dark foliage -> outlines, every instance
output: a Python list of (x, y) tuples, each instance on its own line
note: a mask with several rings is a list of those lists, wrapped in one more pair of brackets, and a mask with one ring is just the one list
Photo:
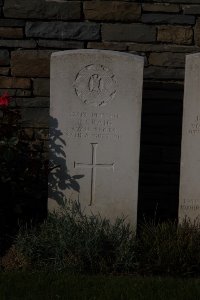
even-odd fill
[(18, 225), (18, 221), (31, 222), (42, 220), (46, 213), (47, 185), (47, 178), (48, 162), (42, 158), (42, 153), (33, 145), (23, 138), (23, 133), (24, 129), (21, 122), (21, 116), (14, 99), (11, 99), (11, 105), (0, 105), (0, 187), (1, 191), (0, 206), (0, 253), (3, 253), (5, 249), (9, 246), (12, 241), (12, 238), (17, 231)]

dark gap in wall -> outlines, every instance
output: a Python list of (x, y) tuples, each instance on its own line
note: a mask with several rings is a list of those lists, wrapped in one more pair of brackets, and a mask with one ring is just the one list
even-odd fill
[(146, 219), (152, 219), (156, 221), (175, 220), (178, 216), (178, 212), (180, 164), (181, 142), (183, 99), (183, 85), (179, 83), (160, 83), (144, 81), (143, 102), (142, 114), (141, 135), (140, 162), (138, 206), (138, 221), (139, 223)]

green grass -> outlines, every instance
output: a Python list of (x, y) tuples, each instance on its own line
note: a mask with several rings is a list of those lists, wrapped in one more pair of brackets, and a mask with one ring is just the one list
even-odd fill
[(12, 247), (8, 251), (0, 261), (0, 270), (9, 271), (20, 270), (33, 271), (64, 272), (76, 274), (130, 274), (150, 276), (167, 276), (187, 278), (194, 277), (200, 277), (200, 222), (192, 223), (187, 220), (180, 224), (173, 222), (165, 222), (158, 224), (152, 222), (140, 224), (137, 236), (124, 219), (117, 218), (114, 223), (98, 215), (87, 216), (81, 211), (79, 203), (72, 203), (67, 206), (59, 213), (49, 214), (46, 220), (36, 227), (21, 227)]
[[(134, 235), (129, 224), (124, 223), (124, 219), (117, 218), (113, 224), (108, 220), (98, 215), (87, 216), (83, 214), (78, 203), (72, 203), (72, 205), (66, 206), (60, 214), (53, 213), (48, 215), (46, 221), (36, 228), (32, 228), (27, 231), (25, 227), (20, 230), (16, 240), (16, 249), (21, 253), (30, 261), (32, 269), (44, 270), (45, 267), (53, 271), (75, 271), (79, 273), (108, 273), (118, 272), (126, 273), (135, 271), (135, 253), (134, 249), (135, 241)], [(14, 261), (15, 259), (17, 253), (14, 253)]]
[(111, 276), (95, 275), (91, 276), (85, 275), (69, 275), (66, 273), (44, 273), (40, 272), (34, 273), (23, 272), (13, 273), (2, 273), (0, 275), (0, 299), (3, 300), (41, 300), (49, 299), (47, 300), (66, 299), (73, 300), (77, 299), (84, 300), (144, 300), (191, 300), (200, 300), (200, 279), (187, 279), (173, 278), (151, 277), (117, 276)]
[[(3, 270), (14, 270), (20, 269), (27, 270), (26, 265), (26, 261), (32, 270), (66, 271), (71, 273), (110, 274), (130, 274), (162, 276), (174, 276), (185, 277), (200, 276), (200, 223), (193, 223), (186, 221), (178, 225), (174, 222), (167, 222), (159, 224), (149, 223), (144, 223), (138, 227), (138, 236), (136, 236), (129, 225), (125, 223), (125, 219), (118, 219), (112, 224), (107, 220), (98, 215), (86, 216), (81, 212), (79, 204), (74, 204), (71, 206), (67, 206), (62, 212), (62, 214), (49, 214), (45, 222), (38, 227), (28, 229), (22, 228), (17, 236), (14, 249), (8, 253), (7, 264), (2, 264)], [(15, 263), (18, 256), (18, 265)]]

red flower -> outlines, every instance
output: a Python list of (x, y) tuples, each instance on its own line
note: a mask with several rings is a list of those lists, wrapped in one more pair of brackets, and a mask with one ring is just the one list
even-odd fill
[(9, 105), (10, 97), (8, 93), (6, 92), (4, 92), (2, 96), (0, 98), (0, 107), (7, 107)]

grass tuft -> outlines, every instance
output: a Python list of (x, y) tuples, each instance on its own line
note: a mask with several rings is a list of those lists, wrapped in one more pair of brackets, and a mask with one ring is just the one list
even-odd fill
[(79, 203), (74, 202), (65, 207), (59, 214), (55, 213), (50, 213), (46, 221), (37, 228), (28, 229), (22, 228), (19, 232), (16, 242), (16, 248), (27, 257), (30, 258), (33, 268), (41, 269), (48, 268), (55, 270), (66, 270), (74, 272), (110, 273), (123, 272), (131, 272), (135, 270), (135, 236), (128, 223), (127, 225), (124, 219), (116, 219), (115, 223), (111, 224), (109, 220), (102, 218), (98, 215), (86, 216), (81, 211)]
[(72, 273), (94, 273), (154, 275), (160, 275), (189, 277), (200, 275), (200, 222), (192, 223), (187, 220), (178, 225), (174, 222), (168, 222), (157, 224), (144, 222), (139, 228), (137, 237), (125, 220), (119, 218), (113, 223), (99, 215), (85, 216), (81, 210), (79, 203), (73, 201), (66, 206), (58, 213), (50, 213), (45, 222), (37, 227), (27, 228), (22, 227), (19, 232), (14, 246), (2, 260), (2, 266), (5, 270), (12, 269), (24, 269), (31, 268), (34, 270), (66, 271)]
[(136, 254), (139, 264), (139, 272), (146, 274), (174, 275), (187, 276), (200, 275), (200, 226), (199, 222), (193, 223), (186, 219), (183, 223), (178, 225), (174, 222), (166, 222), (156, 225), (152, 223), (144, 223), (140, 229), (140, 234), (137, 243), (137, 254)]

